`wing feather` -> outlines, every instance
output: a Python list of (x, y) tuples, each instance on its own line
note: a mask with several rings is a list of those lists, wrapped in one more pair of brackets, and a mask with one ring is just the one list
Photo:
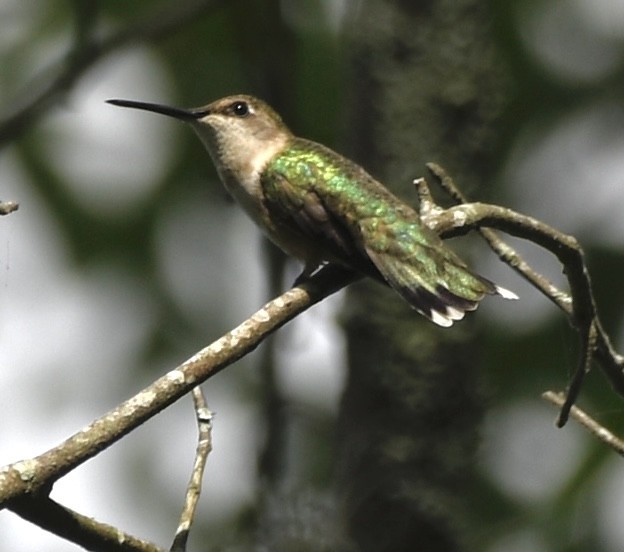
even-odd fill
[(356, 165), (320, 145), (298, 139), (302, 147), (282, 156), (268, 167), (261, 177), (264, 200), (275, 225), (294, 233), (312, 250), (316, 248), (323, 261), (338, 262), (387, 283), (409, 302), (413, 308), (437, 324), (446, 327), (463, 318), (465, 312), (476, 309), (480, 300), (487, 294), (498, 294), (510, 299), (516, 295), (472, 272), (458, 256), (434, 233), (422, 225), (418, 214)]
[[(297, 233), (303, 241), (309, 242), (309, 249), (324, 251), (324, 261), (335, 261), (382, 280), (376, 269), (357, 244), (356, 236), (343, 216), (324, 201), (318, 187), (310, 186), (296, 186), (288, 174), (273, 172), (270, 178), (265, 177), (262, 181), (263, 189), (265, 193), (265, 202), (275, 224)], [(313, 165), (309, 170), (309, 177), (313, 179), (318, 177)]]

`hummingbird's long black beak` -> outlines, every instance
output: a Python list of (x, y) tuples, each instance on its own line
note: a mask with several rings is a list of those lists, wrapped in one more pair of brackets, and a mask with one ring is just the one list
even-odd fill
[(206, 113), (198, 110), (190, 110), (173, 107), (160, 104), (142, 102), (138, 101), (118, 99), (111, 99), (106, 101), (108, 103), (117, 106), (126, 107), (144, 110), (161, 114), (181, 120), (195, 120), (202, 117)]

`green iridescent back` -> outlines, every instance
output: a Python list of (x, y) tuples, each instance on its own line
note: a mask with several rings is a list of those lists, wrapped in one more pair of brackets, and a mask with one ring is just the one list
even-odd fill
[(266, 204), (275, 217), (327, 251), (329, 260), (336, 260), (372, 276), (379, 276), (397, 291), (420, 312), (440, 324), (433, 311), (458, 320), (466, 310), (473, 310), (484, 295), (498, 292), (494, 284), (469, 270), (461, 259), (434, 233), (423, 226), (417, 213), (354, 163), (323, 146), (303, 139), (295, 138), (291, 145), (269, 162), (261, 177)]

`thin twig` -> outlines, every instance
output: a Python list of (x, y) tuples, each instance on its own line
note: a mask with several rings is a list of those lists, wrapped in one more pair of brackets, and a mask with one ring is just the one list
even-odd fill
[(436, 204), (431, 193), (431, 191), (425, 179), (421, 177), (421, 178), (414, 179), (413, 183), (416, 188), (419, 200), (419, 213), (422, 221), (426, 224), (440, 214), (444, 210)]
[(165, 552), (165, 549), (145, 540), (130, 535), (113, 526), (99, 522), (63, 506), (46, 496), (24, 496), (11, 503), (11, 510), (24, 519), (64, 539), (78, 544), (85, 549), (100, 552)]
[(565, 425), (569, 417), (570, 411), (579, 396), (583, 382), (586, 376), (590, 371), (596, 344), (596, 324), (590, 323), (588, 328), (579, 328), (579, 336), (581, 343), (581, 352), (579, 356), (577, 367), (569, 382), (565, 400), (562, 405), (560, 413), (557, 422), (557, 426), (561, 428)]
[[(601, 441), (616, 451), (619, 455), (624, 456), (624, 441), (616, 436), (599, 423), (577, 406), (572, 406), (570, 410), (570, 416), (577, 421)], [(547, 391), (542, 394), (542, 398), (561, 408), (562, 408), (566, 400), (566, 394)]]
[(190, 529), (192, 525), (200, 496), (204, 471), (208, 456), (212, 449), (212, 426), (213, 414), (208, 407), (201, 386), (196, 386), (192, 392), (198, 428), (198, 440), (194, 465), (187, 489), (184, 506), (180, 517), (180, 521), (169, 552), (185, 552)]

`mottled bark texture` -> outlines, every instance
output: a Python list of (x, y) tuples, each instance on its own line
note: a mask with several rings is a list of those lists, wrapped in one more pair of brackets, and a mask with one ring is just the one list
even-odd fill
[[(426, 551), (431, 552), (469, 549), (471, 531), (469, 486), (483, 408), (480, 392), (475, 314), (446, 331), (424, 320), (390, 292), (377, 284), (364, 282), (351, 287), (344, 324), (348, 335), (349, 373), (339, 419), (339, 455), (338, 478), (345, 522), (358, 550), (376, 552)], [(461, 184), (482, 196), (492, 171), (492, 147), (497, 136), (496, 125), (504, 106), (507, 82), (492, 42), (487, 4), (479, 0), (369, 0), (358, 5), (347, 39), (352, 78), (348, 143), (351, 155), (392, 189), (413, 203), (417, 201), (412, 179), (425, 173), (424, 162), (440, 162)]]

